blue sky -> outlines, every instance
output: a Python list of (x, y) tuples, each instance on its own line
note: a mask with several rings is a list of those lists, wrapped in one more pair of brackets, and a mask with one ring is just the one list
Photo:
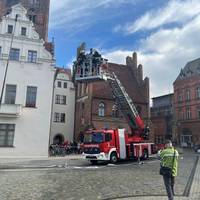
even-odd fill
[(153, 97), (163, 95), (173, 91), (173, 83), (180, 71), (185, 65), (189, 61), (200, 57), (200, 0), (155, 0), (151, 1), (147, 0), (51, 0), (49, 31), (49, 41), (54, 36), (56, 48), (56, 60), (57, 66), (71, 67), (72, 62), (75, 58), (76, 54), (76, 49), (82, 42), (86, 42), (88, 48), (96, 48), (111, 62), (113, 62), (125, 64), (125, 60), (126, 56), (130, 56), (135, 50), (138, 54), (138, 61), (143, 65), (144, 75), (150, 77), (150, 96)]

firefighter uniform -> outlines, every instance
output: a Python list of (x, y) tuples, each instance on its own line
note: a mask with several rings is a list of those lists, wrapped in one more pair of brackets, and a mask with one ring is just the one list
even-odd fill
[(165, 149), (160, 153), (161, 164), (162, 166), (171, 168), (172, 170), (172, 177), (163, 176), (164, 182), (166, 189), (169, 200), (173, 200), (174, 198), (173, 199), (174, 194), (174, 190), (175, 176), (177, 176), (178, 161), (178, 157), (179, 155), (177, 149), (176, 151), (173, 147), (169, 147)]

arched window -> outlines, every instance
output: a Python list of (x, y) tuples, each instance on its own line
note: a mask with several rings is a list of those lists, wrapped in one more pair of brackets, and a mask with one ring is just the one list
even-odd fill
[(114, 104), (112, 110), (112, 117), (113, 117), (117, 118), (119, 115), (119, 113), (118, 108), (116, 104)]
[(190, 99), (190, 90), (186, 90), (186, 101), (189, 101)]
[(98, 115), (102, 117), (105, 116), (105, 105), (102, 101), (99, 105), (98, 110)]
[(197, 99), (200, 99), (200, 86), (196, 88), (196, 95)]

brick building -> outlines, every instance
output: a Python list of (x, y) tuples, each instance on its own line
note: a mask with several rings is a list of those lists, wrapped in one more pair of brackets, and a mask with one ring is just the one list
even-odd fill
[(165, 139), (172, 139), (174, 138), (173, 131), (173, 94), (168, 94), (161, 96), (152, 98), (153, 104), (150, 111), (151, 115), (151, 121), (153, 125), (154, 134), (156, 143), (163, 143)]
[(175, 117), (177, 126), (178, 140), (182, 146), (189, 147), (195, 144), (200, 144), (200, 58), (197, 59), (189, 62), (188, 62), (185, 67), (181, 69), (180, 73), (174, 83), (174, 97)]
[[(130, 129), (122, 114), (118, 109), (115, 102), (112, 92), (108, 83), (101, 81), (103, 82), (85, 83), (79, 83), (76, 85), (77, 89), (76, 98), (76, 108), (75, 131), (75, 139), (77, 139), (79, 134), (83, 131), (91, 127), (98, 129), (105, 128), (116, 128), (123, 127), (130, 131)], [(143, 72), (142, 65), (137, 65), (137, 54), (133, 52), (133, 57), (126, 57), (126, 65), (117, 64), (113, 63), (108, 63), (108, 72), (114, 72), (120, 80), (126, 91), (129, 95), (133, 101), (140, 115), (144, 121), (148, 121), (149, 117), (149, 79), (147, 78), (143, 79)]]
[(49, 12), (50, 0), (0, 0), (0, 17), (4, 16), (6, 13), (10, 12), (12, 6), (16, 4), (21, 3), (27, 10), (27, 14), (30, 20), (31, 19), (32, 20), (35, 26), (37, 33), (39, 33), (40, 37), (43, 38), (47, 43), (48, 33), (48, 28), (49, 16)]

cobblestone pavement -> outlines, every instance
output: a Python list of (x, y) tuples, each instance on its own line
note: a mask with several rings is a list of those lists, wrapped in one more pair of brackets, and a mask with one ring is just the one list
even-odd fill
[[(119, 165), (104, 165), (90, 166), (81, 160), (75, 160), (62, 168), (34, 169), (0, 170), (0, 188), (1, 200), (80, 200), (95, 200), (122, 199), (126, 200), (130, 199), (147, 200), (145, 199), (159, 200), (167, 200), (162, 178), (158, 173), (159, 169), (159, 161), (155, 160), (151, 160), (139, 165), (135, 162), (123, 163)], [(191, 198), (181, 197), (185, 193), (185, 189), (196, 159), (196, 155), (184, 155), (182, 159), (180, 157), (179, 171), (179, 175), (176, 180), (176, 186), (175, 188), (177, 196), (175, 199), (195, 199), (199, 192), (198, 187), (194, 187), (190, 191), (197, 195), (191, 195)], [(199, 176), (195, 176), (193, 184), (195, 186), (199, 183)], [(198, 166), (196, 171), (200, 170)]]
[(83, 160), (83, 155), (79, 154), (72, 154), (64, 157), (58, 157), (40, 158), (6, 158), (0, 158), (0, 169), (8, 169), (27, 168), (48, 168), (58, 166), (62, 166), (69, 162), (72, 163), (76, 160)]

